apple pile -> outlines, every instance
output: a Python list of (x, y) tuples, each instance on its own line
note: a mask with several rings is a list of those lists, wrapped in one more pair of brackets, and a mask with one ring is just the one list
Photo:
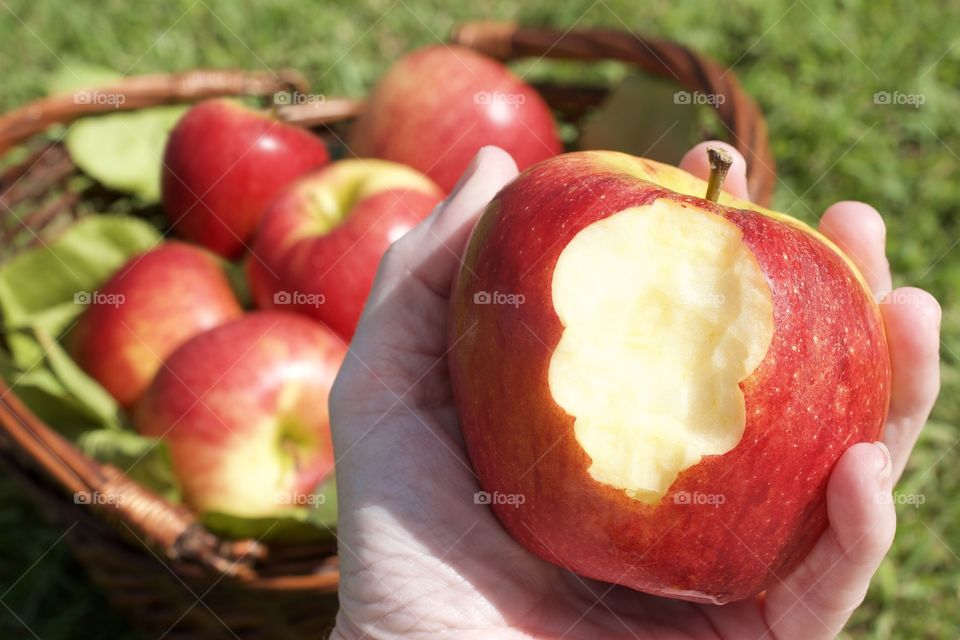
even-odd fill
[(179, 237), (134, 257), (114, 274), (80, 318), (69, 339), (77, 363), (115, 398), (142, 435), (165, 439), (184, 501), (200, 514), (214, 513), (243, 518), (273, 517), (299, 505), (333, 475), (334, 462), (327, 407), (329, 394), (386, 248), (434, 210), (480, 147), (493, 144), (507, 148), (523, 167), (559, 153), (560, 145), (550, 111), (539, 95), (498, 62), (464, 48), (437, 46), (419, 50), (398, 61), (381, 81), (351, 134), (347, 151), (359, 157), (333, 161), (323, 138), (234, 100), (205, 100), (185, 113), (168, 137), (161, 174), (162, 202), (171, 231)]
[[(273, 516), (297, 505), (335, 472), (327, 400), (385, 250), (435, 208), (483, 145), (497, 145), (509, 152), (523, 173), (498, 194), (473, 230), (451, 297), (449, 369), (467, 451), (495, 514), (511, 535), (532, 553), (582, 575), (659, 595), (720, 603), (755, 595), (798, 564), (827, 526), (825, 487), (834, 464), (851, 444), (878, 438), (889, 403), (890, 365), (882, 323), (873, 295), (849, 259), (827, 239), (797, 220), (721, 193), (725, 160), (717, 154), (709, 185), (674, 167), (609, 151), (563, 154), (550, 109), (535, 91), (494, 60), (462, 47), (434, 46), (414, 51), (385, 73), (348, 136), (348, 159), (333, 161), (321, 137), (226, 99), (206, 101), (187, 112), (169, 136), (162, 173), (162, 202), (172, 230), (180, 236), (132, 259), (103, 286), (105, 304), (91, 304), (72, 334), (77, 362), (127, 409), (141, 434), (166, 439), (185, 502), (199, 512), (254, 518)], [(230, 261), (246, 293), (224, 274)]]

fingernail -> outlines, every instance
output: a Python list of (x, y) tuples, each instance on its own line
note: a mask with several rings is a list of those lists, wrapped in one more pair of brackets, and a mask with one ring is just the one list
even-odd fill
[(886, 445), (881, 442), (874, 442), (874, 446), (881, 452), (882, 460), (876, 471), (876, 475), (879, 482), (885, 486), (891, 475), (892, 469), (892, 460), (890, 452)]

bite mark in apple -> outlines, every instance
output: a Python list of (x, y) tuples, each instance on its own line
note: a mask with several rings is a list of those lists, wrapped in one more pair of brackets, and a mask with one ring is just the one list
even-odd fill
[(620, 489), (633, 499), (654, 505), (660, 501), (681, 472), (695, 465), (705, 456), (730, 452), (742, 439), (746, 420), (743, 393), (738, 385), (760, 365), (771, 343), (774, 331), (772, 293), (756, 259), (743, 240), (740, 229), (722, 217), (661, 198), (650, 204), (629, 208), (584, 227), (561, 252), (552, 279), (552, 300), (564, 331), (549, 365), (549, 386), (555, 401), (574, 418), (574, 436), (591, 460), (588, 472), (595, 481)]

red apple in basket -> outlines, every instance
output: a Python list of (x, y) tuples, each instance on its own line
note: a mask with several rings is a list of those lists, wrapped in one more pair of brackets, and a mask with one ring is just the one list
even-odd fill
[(284, 188), (300, 176), (327, 163), (329, 156), (323, 141), (308, 131), (282, 122), (237, 103), (224, 100), (209, 100), (196, 105), (182, 117), (170, 135), (165, 151), (162, 174), (162, 200), (167, 217), (178, 234), (226, 257), (234, 257), (240, 253), (251, 239), (266, 205)]
[(240, 315), (242, 310), (217, 258), (204, 250), (177, 242), (168, 242), (135, 257), (123, 267), (97, 292), (82, 292), (77, 298), (90, 305), (80, 318), (70, 337), (72, 354), (81, 367), (96, 380), (124, 407), (129, 409), (137, 402), (168, 355), (187, 339)]
[(722, 194), (718, 203), (704, 199), (706, 183), (676, 168), (614, 152), (583, 152), (550, 159), (527, 171), (497, 194), (473, 232), (452, 296), (449, 365), (468, 452), (496, 516), (517, 541), (540, 557), (585, 576), (660, 595), (719, 604), (757, 594), (795, 567), (827, 526), (825, 490), (833, 466), (849, 445), (878, 439), (887, 412), (891, 373), (885, 333), (873, 296), (850, 260), (822, 235), (797, 220)]
[(187, 503), (201, 513), (215, 512), (242, 517), (268, 517), (301, 504), (333, 470), (334, 460), (330, 437), (327, 404), (328, 394), (347, 350), (340, 339), (320, 324), (290, 312), (259, 311), (244, 316), (193, 338), (173, 353), (144, 396), (136, 414), (136, 428), (143, 434), (167, 439), (174, 469)]
[(428, 215), (443, 195), (434, 183), (414, 170), (400, 164), (374, 159), (352, 159), (337, 162), (300, 180), (273, 202), (264, 217), (247, 264), (249, 280), (254, 299), (260, 308), (276, 307), (299, 311), (323, 322), (346, 340), (351, 338), (373, 282), (380, 259), (390, 244)]
[(481, 147), (488, 145), (500, 146), (511, 154), (521, 170), (539, 161), (557, 154), (562, 148), (550, 110), (540, 95), (498, 61), (463, 46), (435, 45), (414, 51), (397, 61), (379, 81), (352, 131), (348, 146), (356, 155), (377, 157), (407, 164), (433, 179), (443, 189), (449, 192)]

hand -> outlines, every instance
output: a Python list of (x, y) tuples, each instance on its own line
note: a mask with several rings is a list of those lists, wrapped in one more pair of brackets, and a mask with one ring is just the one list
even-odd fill
[[(881, 300), (893, 367), (892, 399), (882, 444), (856, 444), (841, 457), (829, 481), (827, 497), (830, 526), (801, 566), (761, 597), (719, 607), (659, 598), (581, 578), (531, 555), (510, 538), (487, 507), (472, 500), (479, 487), (463, 446), (445, 362), (448, 295), (469, 233), (486, 203), (517, 173), (512, 159), (499, 148), (483, 148), (448, 199), (425, 221), (396, 243), (385, 256), (347, 359), (331, 395), (331, 411), (339, 491), (340, 612), (333, 637), (476, 638), (767, 638), (780, 640), (834, 638), (863, 599), (870, 580), (893, 540), (896, 514), (889, 494), (929, 413), (938, 390), (939, 306), (931, 296), (915, 288), (891, 290), (891, 278), (884, 253), (885, 229), (879, 214), (867, 205), (851, 201), (834, 204), (823, 216), (820, 229), (851, 256)], [(745, 160), (730, 148), (736, 160), (724, 188), (746, 199)], [(686, 156), (680, 166), (704, 179), (708, 176), (704, 142)]]

